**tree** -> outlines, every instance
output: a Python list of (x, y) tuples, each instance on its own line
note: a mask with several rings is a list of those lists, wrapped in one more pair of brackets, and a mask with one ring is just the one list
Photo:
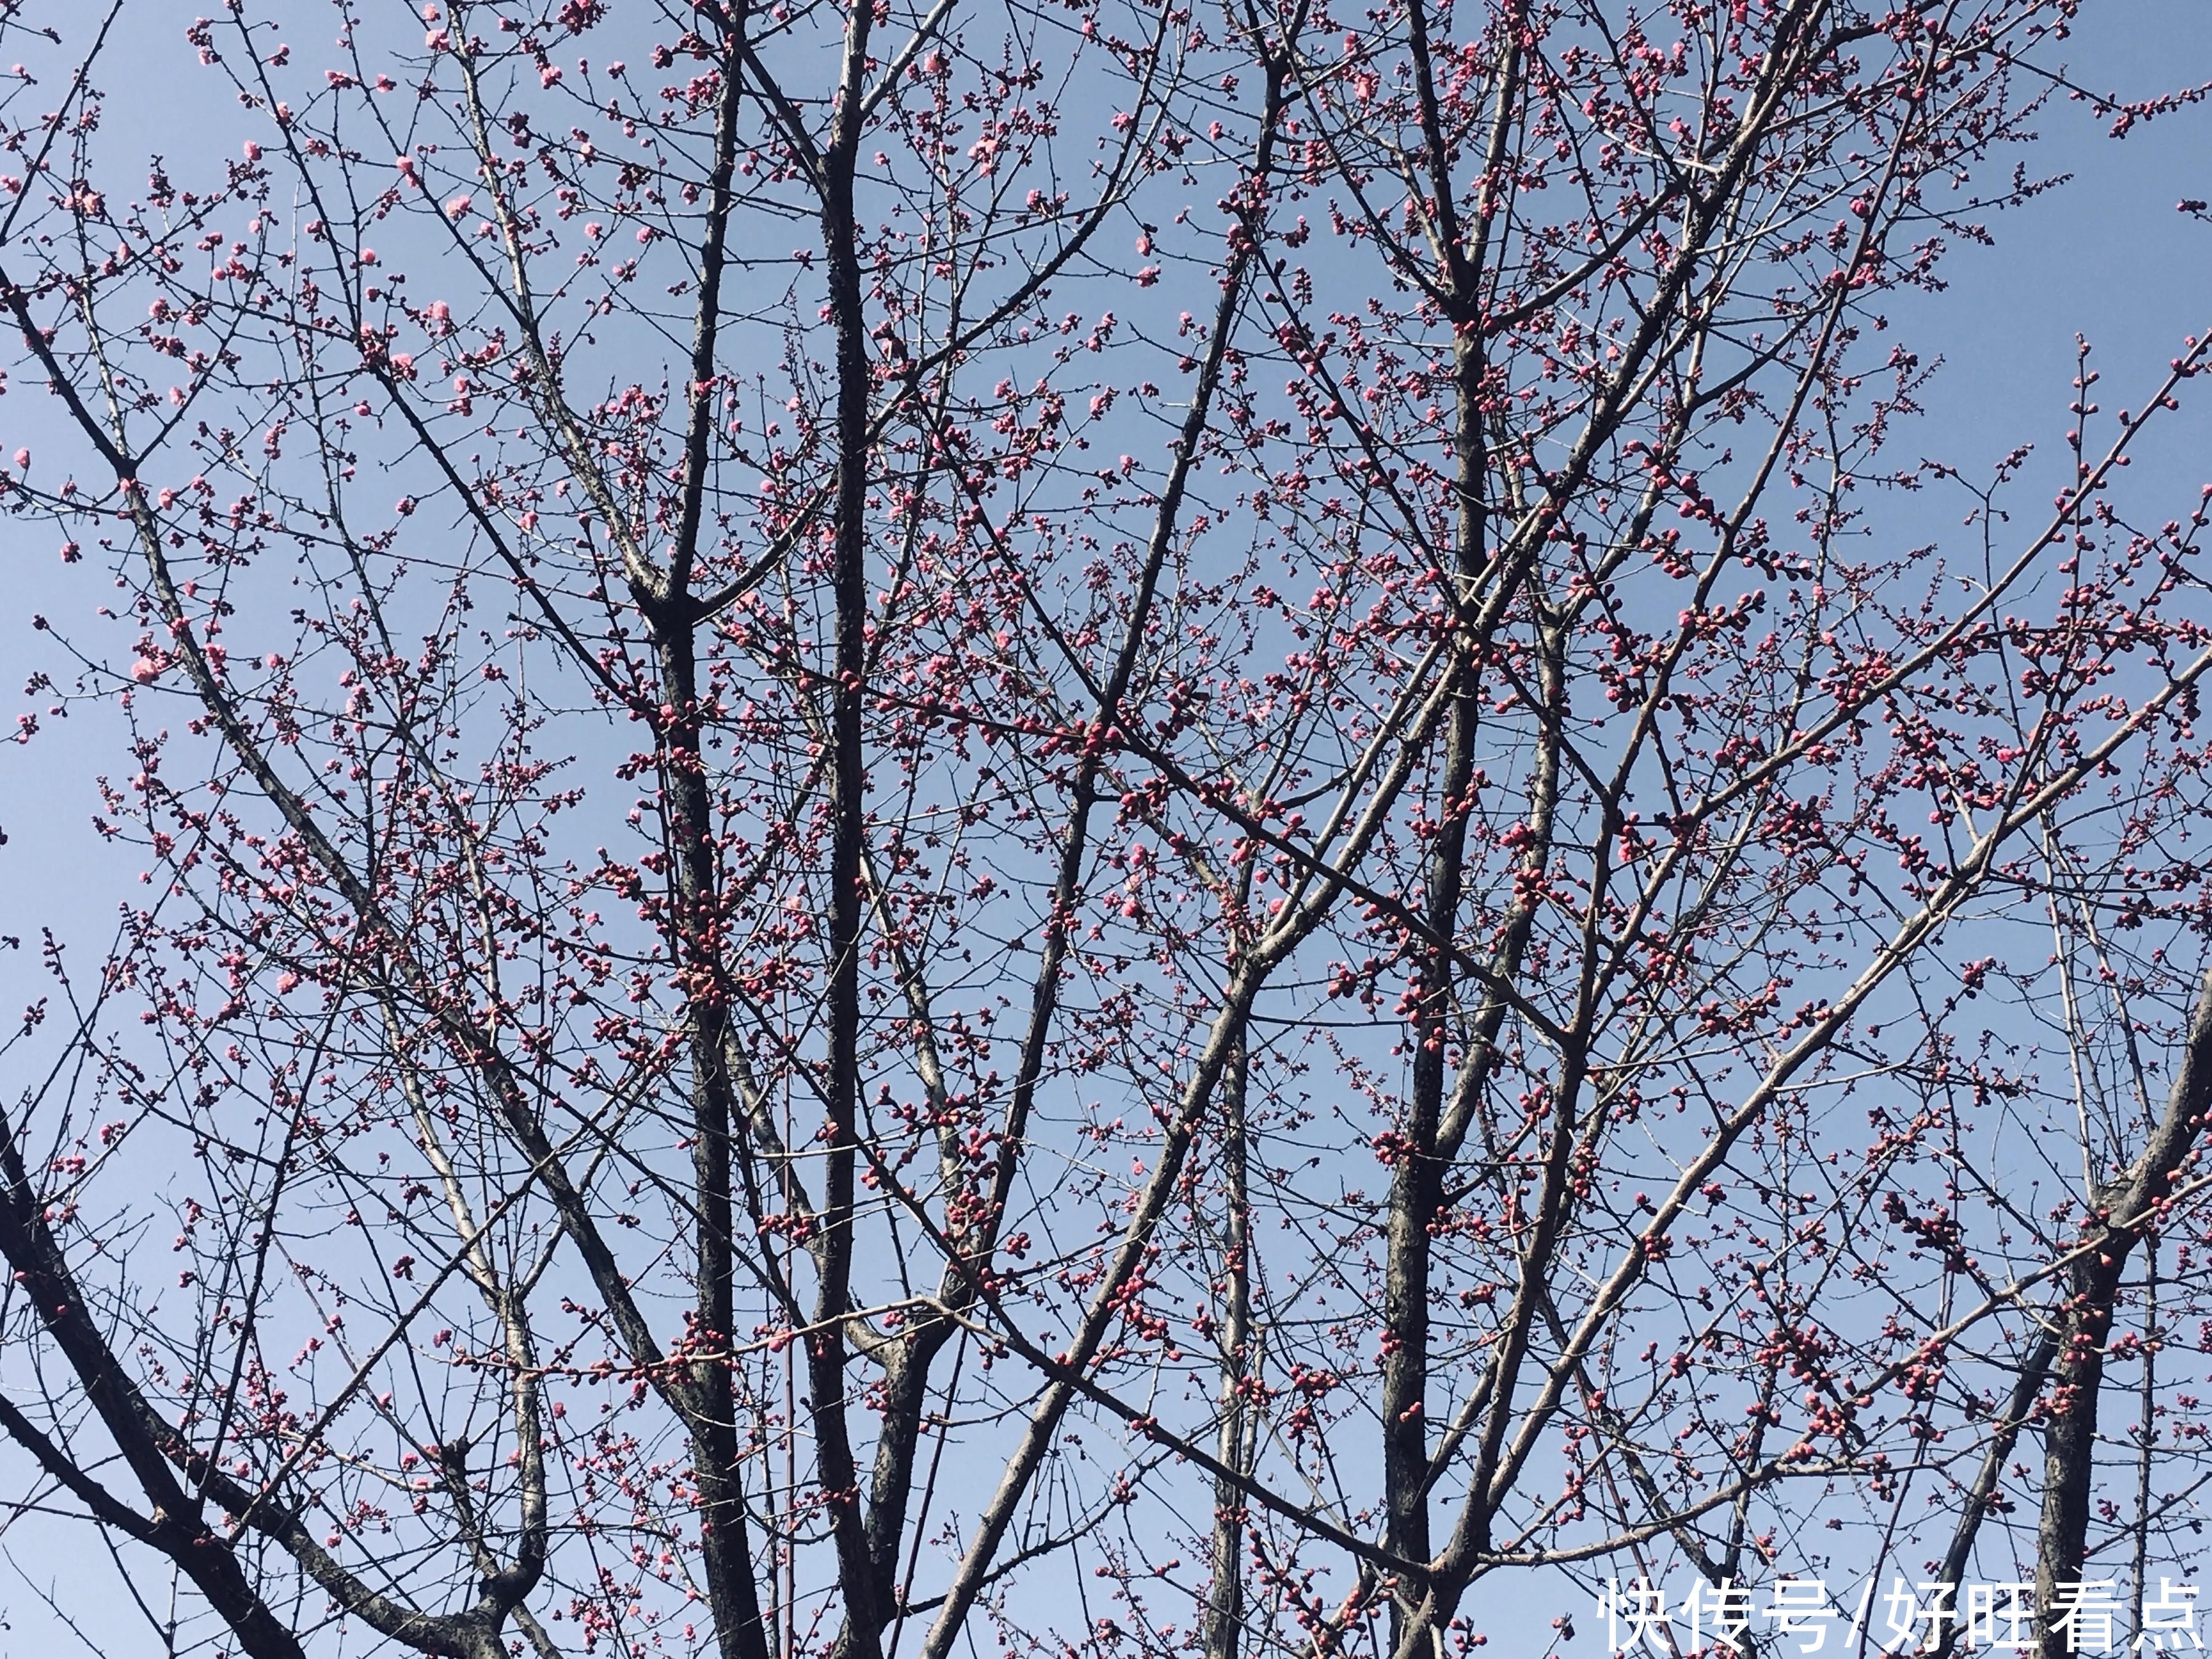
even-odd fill
[[(185, 35), (248, 136), (134, 167), (100, 118), (154, 9), (118, 0), (102, 21), (70, 12), (17, 94), (0, 288), (21, 345), (9, 510), (121, 585), (110, 629), (53, 626), (24, 741), (97, 704), (126, 718), (134, 777), (103, 785), (99, 835), (143, 849), (148, 884), (90, 975), (53, 940), (0, 1154), (0, 1252), (14, 1272), (0, 1419), (35, 1488), (182, 1596), (144, 1601), (165, 1641), (270, 1656), (336, 1649), (344, 1629), (426, 1654), (706, 1651), (732, 1659), (1009, 1650), (1467, 1653), (1530, 1575), (1763, 1581), (1842, 1529), (1875, 1560), (1992, 1559), (2020, 1437), (2041, 1443), (2044, 1602), (2083, 1570), (2099, 1480), (2130, 1481), (2137, 1577), (2187, 1511), (2150, 1490), (2195, 1444), (2141, 1425), (2140, 1480), (2098, 1455), (2105, 1368), (2152, 1362), (2197, 1285), (2207, 1044), (2202, 972), (2199, 506), (2138, 529), (2121, 471), (2212, 349), (2199, 342), (2101, 425), (2085, 353), (2066, 486), (2038, 520), (2006, 515), (2026, 453), (1987, 485), (1893, 453), (1928, 370), (1885, 313), (2033, 179), (1996, 170), (2035, 119), (2073, 5), (1756, 3), (1146, 5), (339, 4), (319, 50), (239, 0)], [(1893, 528), (1931, 495), (1967, 506), (1968, 530), (1910, 552)], [(1996, 1173), (2078, 1145), (2075, 1185), (2025, 1201)], [(2163, 1273), (2133, 1348), (2111, 1332)], [(2056, 1042), (2025, 1023), (2061, 987)]]

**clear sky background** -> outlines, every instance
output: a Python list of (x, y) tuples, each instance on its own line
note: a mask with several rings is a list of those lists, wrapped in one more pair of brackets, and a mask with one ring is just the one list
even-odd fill
[[(1893, 463), (1938, 457), (1974, 478), (2016, 446), (2032, 442), (2059, 468), (2079, 333), (2094, 343), (2104, 409), (2139, 408), (2186, 336), (2212, 330), (2212, 227), (2176, 211), (2180, 198), (2212, 196), (2212, 104), (2183, 109), (2112, 140), (2110, 118), (2060, 93), (2039, 124), (2042, 139), (2017, 155), (2030, 176), (2071, 173), (2071, 183), (1991, 222), (1995, 246), (1960, 248), (1944, 265), (1945, 293), (1898, 300), (1891, 310), (1903, 336), (1944, 365), (1926, 398), (1927, 413), (1893, 439)], [(88, 971), (103, 955), (118, 905), (138, 900), (134, 855), (101, 844), (89, 828), (98, 773), (128, 770), (116, 723), (80, 713), (44, 741), (0, 748), (0, 934), (19, 938), (22, 949), (0, 954), (0, 1018), (41, 991), (33, 954), (41, 928), (52, 928)], [(3, 1541), (13, 1566), (0, 1567), (0, 1656), (63, 1656), (93, 1651), (53, 1609), (59, 1608), (113, 1654), (149, 1651), (144, 1625), (124, 1611), (113, 1570), (91, 1534), (36, 1520), (13, 1527)], [(124, 35), (104, 71), (112, 141), (123, 151), (235, 155), (252, 118), (234, 106), (177, 101), (209, 97), (182, 34), (193, 8), (168, 0), (130, 0)], [(2065, 55), (2075, 84), (2129, 100), (2212, 80), (2212, 0), (2089, 0)], [(5, 720), (46, 701), (23, 698), (24, 679), (37, 669), (74, 678), (31, 621), (42, 613), (82, 637), (120, 646), (128, 637), (92, 623), (114, 590), (97, 562), (61, 565), (49, 532), (0, 523), (0, 686), (15, 702)], [(2115, 499), (2127, 517), (2153, 525), (2185, 514), (2212, 472), (2212, 386), (2199, 382), (2193, 400), (2148, 434)], [(1966, 499), (1934, 491), (1873, 507), (1875, 533), (1917, 545), (1959, 524)], [(55, 415), (34, 385), (17, 384), (0, 403), (0, 453), (59, 443)], [(2048, 501), (2060, 476), (2032, 471), (2013, 498), (2023, 512)], [(20, 1493), (27, 1474), (0, 1453), (0, 1494)], [(92, 0), (48, 1), (52, 15), (93, 14)], [(12, 1101), (28, 1080), (0, 1065), (0, 1087)]]

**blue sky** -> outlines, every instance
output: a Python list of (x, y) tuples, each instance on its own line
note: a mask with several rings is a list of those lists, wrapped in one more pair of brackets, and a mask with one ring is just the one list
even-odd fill
[[(2095, 344), (2105, 407), (2136, 406), (2185, 336), (2212, 328), (2212, 228), (2175, 211), (2179, 198), (2212, 194), (2212, 108), (2187, 108), (2112, 140), (2109, 118), (2061, 94), (2044, 114), (2041, 142), (2018, 157), (2030, 176), (2071, 173), (2073, 182), (1993, 222), (1994, 247), (1961, 249), (1946, 266), (1947, 292), (1899, 304), (1899, 320), (1920, 347), (1945, 359), (1922, 419), (1896, 438), (1895, 458), (1939, 457), (1974, 477), (2022, 442), (2053, 452), (2069, 426), (2077, 333)], [(98, 961), (117, 902), (133, 896), (134, 857), (104, 847), (89, 833), (96, 772), (125, 765), (112, 725), (82, 714), (54, 739), (0, 752), (0, 931), (32, 945), (43, 927), (69, 940), (81, 965)], [(2090, 0), (2069, 55), (2077, 84), (2130, 100), (2212, 78), (2212, 0)], [(174, 100), (189, 55), (181, 32), (190, 9), (154, 1), (142, 9), (155, 22), (123, 42), (106, 76), (116, 144), (181, 155), (192, 147), (233, 155), (248, 131), (245, 112), (216, 106), (185, 111)], [(144, 1630), (108, 1617), (113, 1575), (86, 1534), (47, 1529), (6, 1540), (22, 1580), (0, 1576), (0, 1653), (28, 1656), (83, 1651), (40, 1601), (46, 1592), (93, 1630), (119, 1633), (115, 1651), (143, 1651)], [(112, 592), (97, 563), (61, 566), (47, 536), (0, 529), (9, 599), (0, 610), (0, 681), (18, 688), (34, 668), (64, 673), (30, 623), (33, 613), (85, 623)], [(2122, 498), (2154, 522), (2175, 515), (2212, 471), (2212, 391), (2147, 437)], [(52, 416), (33, 386), (21, 386), (0, 409), (0, 453), (50, 442)], [(1885, 532), (1917, 542), (1958, 517), (1935, 495), (1896, 507)], [(0, 1000), (23, 1000), (39, 991), (29, 950), (0, 957)], [(2049, 489), (2022, 486), (2022, 506), (2048, 498)], [(0, 1077), (11, 1093), (23, 1079)]]

